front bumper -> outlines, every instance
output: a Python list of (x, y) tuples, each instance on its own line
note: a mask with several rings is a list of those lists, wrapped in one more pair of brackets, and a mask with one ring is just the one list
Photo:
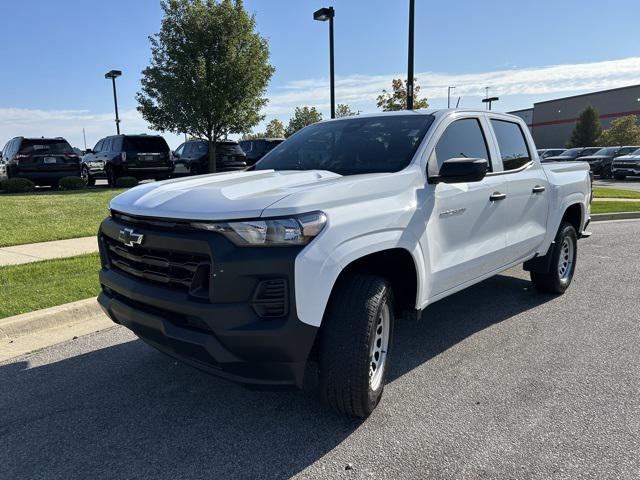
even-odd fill
[[(299, 252), (299, 248), (237, 248), (221, 235), (204, 232), (182, 232), (178, 229), (166, 231), (125, 223), (109, 218), (101, 225), (99, 238), (102, 266), (99, 276), (102, 287), (98, 300), (103, 309), (113, 321), (128, 328), (150, 345), (168, 354), (213, 374), (245, 384), (271, 386), (302, 385), (306, 363), (318, 329), (300, 321), (296, 313), (293, 275), (295, 258)], [(142, 247), (163, 248), (172, 251), (191, 251), (211, 256), (208, 292), (195, 296), (191, 292), (170, 287), (133, 276), (113, 266), (109, 246), (123, 227), (132, 228), (146, 236)], [(254, 307), (257, 289), (264, 279), (285, 279), (288, 286), (286, 313), (277, 318), (263, 318)]]
[(634, 176), (640, 175), (640, 165), (632, 166), (618, 166), (614, 165), (612, 168), (612, 172), (615, 174), (627, 175)]

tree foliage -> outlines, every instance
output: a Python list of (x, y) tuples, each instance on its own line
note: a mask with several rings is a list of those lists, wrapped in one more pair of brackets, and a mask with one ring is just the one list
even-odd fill
[(358, 109), (358, 111), (353, 110), (349, 105), (345, 104), (337, 104), (336, 109), (336, 118), (341, 118), (355, 116), (359, 115), (361, 113)]
[(574, 128), (570, 139), (566, 148), (587, 147), (595, 145), (602, 133), (602, 129), (600, 123), (598, 110), (590, 105), (582, 111)]
[(623, 116), (612, 121), (609, 128), (604, 130), (598, 140), (598, 145), (605, 146), (632, 145), (640, 145), (640, 127), (637, 123), (637, 119), (635, 115)]
[(299, 130), (307, 126), (322, 120), (322, 114), (314, 107), (303, 106), (305, 107), (296, 107), (293, 117), (289, 121), (285, 131), (285, 137), (287, 138)]
[(270, 138), (284, 138), (285, 134), (285, 129), (284, 125), (280, 120), (276, 119), (272, 119), (266, 126), (265, 137)]
[[(407, 106), (407, 81), (400, 79), (392, 79), (392, 91), (383, 90), (382, 93), (377, 98), (377, 106), (384, 111), (393, 111), (406, 110)], [(427, 99), (419, 99), (420, 86), (417, 83), (417, 79), (414, 79), (414, 109), (428, 108), (429, 103)]]
[(137, 95), (138, 109), (145, 119), (154, 129), (188, 134), (194, 137), (206, 138), (209, 142), (209, 171), (215, 171), (215, 143), (230, 134), (248, 131), (262, 119), (260, 111), (267, 102), (264, 94), (274, 69), (269, 63), (269, 51), (267, 43), (255, 30), (255, 18), (247, 13), (241, 0), (161, 0), (164, 15), (159, 33), (150, 37), (152, 58), (150, 64), (142, 73), (142, 89)]

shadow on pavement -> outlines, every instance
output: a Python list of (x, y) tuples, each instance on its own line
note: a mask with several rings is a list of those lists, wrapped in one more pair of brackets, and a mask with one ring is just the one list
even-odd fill
[[(0, 462), (4, 478), (168, 478), (287, 478), (299, 472), (328, 453), (360, 426), (362, 421), (338, 417), (308, 394), (295, 391), (278, 392), (250, 391), (178, 363), (138, 341), (130, 341), (30, 369), (24, 361), (0, 367)], [(428, 307), (421, 322), (400, 321), (397, 325), (391, 382), (473, 334), (550, 299), (532, 292), (528, 281), (508, 276), (498, 276)]]

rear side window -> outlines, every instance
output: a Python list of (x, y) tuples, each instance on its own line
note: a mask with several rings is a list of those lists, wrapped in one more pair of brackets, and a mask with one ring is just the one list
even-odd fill
[(470, 118), (458, 120), (448, 126), (438, 141), (431, 158), (429, 162), (433, 165), (437, 164), (438, 171), (444, 161), (453, 158), (480, 158), (485, 159), (490, 162), (486, 141), (478, 119)]
[(517, 169), (531, 162), (531, 156), (524, 136), (520, 126), (516, 123), (493, 119), (492, 118), (491, 123), (495, 132), (503, 164), (504, 170), (508, 171)]
[(125, 138), (124, 145), (124, 149), (128, 151), (134, 151), (140, 153), (162, 153), (170, 151), (168, 145), (163, 137), (147, 136), (131, 136)]
[(104, 140), (102, 148), (102, 151), (111, 152), (112, 150), (112, 138), (108, 138)]
[(53, 139), (49, 140), (45, 139), (25, 139), (22, 143), (20, 150), (21, 153), (28, 154), (51, 154), (74, 153), (72, 148), (66, 140), (60, 139)]

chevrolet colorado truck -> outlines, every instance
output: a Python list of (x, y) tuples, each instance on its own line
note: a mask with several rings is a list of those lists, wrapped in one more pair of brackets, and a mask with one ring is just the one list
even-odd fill
[(115, 197), (99, 231), (101, 262), (99, 303), (111, 318), (157, 349), (216, 375), (247, 384), (267, 386), (302, 386), (306, 371), (326, 404), (347, 415), (367, 417), (381, 399), (389, 366), (395, 318), (418, 317), (428, 305), (521, 263), (538, 290), (560, 295), (569, 287), (576, 267), (578, 239), (588, 235), (591, 193), (588, 164), (580, 162), (541, 164), (526, 125), (518, 117), (486, 111), (444, 110), (392, 112), (325, 121), (304, 128), (271, 151), (249, 171), (213, 174), (140, 185)]

